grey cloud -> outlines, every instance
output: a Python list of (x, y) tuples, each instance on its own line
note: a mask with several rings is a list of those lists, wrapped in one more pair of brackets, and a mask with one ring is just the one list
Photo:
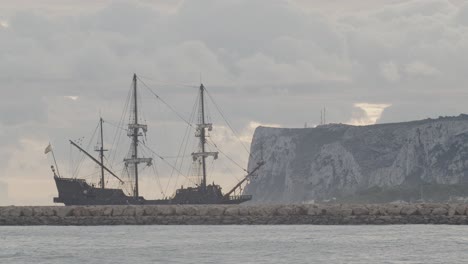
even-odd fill
[[(424, 89), (438, 89), (438, 84), (447, 80), (443, 76), (452, 63), (464, 68), (460, 56), (454, 52), (466, 47), (465, 40), (460, 39), (458, 43), (452, 41), (464, 33), (464, 29), (454, 28), (453, 34), (447, 34), (443, 28), (451, 25), (452, 18), (461, 11), (447, 1), (411, 1), (401, 4), (383, 6), (380, 10), (360, 13), (336, 20), (315, 12), (304, 13), (299, 9), (283, 1), (186, 1), (175, 14), (165, 14), (136, 2), (117, 2), (92, 13), (67, 17), (48, 17), (26, 12), (14, 16), (7, 34), (3, 34), (3, 47), (10, 51), (7, 56), (11, 64), (3, 65), (4, 71), (3, 79), (16, 80), (36, 80), (41, 94), (63, 94), (102, 95), (115, 90), (118, 83), (113, 76), (119, 76), (123, 80), (134, 71), (150, 76), (154, 74), (166, 81), (177, 80), (184, 83), (197, 81), (200, 71), (206, 81), (220, 88), (218, 92), (231, 92), (235, 89), (246, 93), (268, 87), (291, 94), (310, 92), (320, 93), (324, 86), (333, 91), (344, 88), (349, 100), (358, 100), (360, 96), (375, 90), (375, 94), (388, 94), (385, 89), (396, 89), (402, 93), (416, 82), (412, 77), (416, 70), (423, 71), (422, 67), (408, 67), (416, 61), (424, 61), (427, 69), (441, 69), (441, 74)], [(390, 61), (394, 67), (382, 76), (382, 70)], [(385, 84), (389, 76), (397, 85)], [(26, 83), (19, 89), (28, 90), (31, 83)], [(389, 100), (395, 100), (399, 97), (385, 97)]]
[(46, 106), (43, 101), (39, 98), (30, 98), (24, 97), (22, 103), (24, 104), (19, 104), (14, 101), (4, 101), (0, 106), (0, 112), (2, 113), (0, 116), (0, 124), (7, 126), (14, 126), (20, 123), (31, 122), (37, 123), (46, 122), (47, 116), (44, 110)]
[(461, 6), (457, 13), (456, 18), (455, 16), (455, 21), (461, 24), (461, 25), (468, 26), (468, 3), (466, 3), (462, 6)]
[(436, 15), (450, 13), (454, 12), (456, 10), (454, 5), (450, 1), (446, 0), (414, 0), (412, 1), (408, 1), (397, 4), (391, 6), (387, 6), (379, 11), (375, 13), (379, 18), (387, 20), (399, 20), (399, 19), (417, 16), (421, 16), (430, 17)]

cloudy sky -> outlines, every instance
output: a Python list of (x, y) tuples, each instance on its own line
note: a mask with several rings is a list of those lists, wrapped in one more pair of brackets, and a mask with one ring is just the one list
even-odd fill
[[(0, 204), (49, 204), (56, 191), (49, 167), (52, 160), (42, 153), (50, 140), (53, 144), (64, 177), (72, 170), (70, 148), (66, 141), (91, 134), (100, 115), (107, 120), (118, 122), (134, 72), (183, 115), (188, 117), (196, 95), (196, 87), (201, 79), (247, 145), (256, 126), (261, 124), (288, 127), (314, 126), (320, 122), (320, 110), (327, 107), (327, 122), (361, 125), (376, 123), (405, 121), (464, 113), (468, 108), (468, 5), (462, 0), (221, 0), (180, 1), (175, 0), (95, 1), (49, 0), (0, 0), (0, 186)], [(154, 148), (163, 156), (175, 155), (185, 127), (166, 107), (148, 94), (143, 96)], [(213, 119), (220, 133), (212, 137), (234, 159), (246, 166), (247, 154), (215, 113), (212, 105)], [(215, 180), (229, 187), (235, 180), (227, 176), (226, 170), (217, 169), (221, 177)], [(156, 191), (147, 187), (145, 195), (150, 198)], [(163, 180), (168, 177), (162, 168), (160, 173)], [(239, 177), (243, 171), (231, 169)]]

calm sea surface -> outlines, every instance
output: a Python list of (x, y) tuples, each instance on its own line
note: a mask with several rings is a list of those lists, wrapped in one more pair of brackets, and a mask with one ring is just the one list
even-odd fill
[(468, 226), (458, 226), (405, 225), (407, 226), (119, 226), (83, 227), (0, 227), (0, 263), (124, 263), (128, 264), (157, 263), (468, 263)]

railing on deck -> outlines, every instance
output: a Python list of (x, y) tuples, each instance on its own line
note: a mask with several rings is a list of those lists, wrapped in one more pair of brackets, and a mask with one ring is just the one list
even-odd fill
[(234, 195), (232, 196), (228, 196), (227, 199), (230, 200), (250, 200), (252, 199), (252, 195)]

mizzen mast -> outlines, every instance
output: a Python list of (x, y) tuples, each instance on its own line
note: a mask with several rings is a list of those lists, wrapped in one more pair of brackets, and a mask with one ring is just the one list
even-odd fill
[(201, 170), (202, 175), (201, 186), (203, 191), (206, 191), (207, 182), (206, 177), (207, 179), (206, 164), (206, 157), (213, 156), (216, 160), (218, 156), (218, 152), (207, 152), (205, 147), (206, 143), (206, 129), (211, 132), (212, 128), (212, 123), (205, 123), (205, 118), (204, 95), (204, 91), (205, 89), (203, 84), (201, 84), (199, 89), (200, 95), (199, 118), (199, 122), (196, 128), (195, 136), (200, 138), (199, 148), (199, 152), (192, 153), (192, 157), (194, 161), (200, 160), (201, 166)]
[[(152, 158), (142, 158), (138, 157), (138, 150), (139, 136), (141, 136), (147, 132), (147, 125), (141, 124), (138, 123), (138, 114), (137, 77), (134, 73), (133, 80), (133, 92), (132, 97), (133, 111), (130, 117), (130, 122), (128, 125), (128, 132), (127, 134), (132, 140), (129, 156), (125, 160), (124, 158), (125, 165), (127, 168), (130, 164), (131, 170), (133, 166), (133, 173), (135, 178), (134, 195), (135, 199), (139, 197), (139, 184), (138, 175), (139, 177), (138, 164), (141, 163), (147, 163), (149, 166), (152, 162)], [(140, 132), (140, 128), (144, 132), (142, 133)]]

